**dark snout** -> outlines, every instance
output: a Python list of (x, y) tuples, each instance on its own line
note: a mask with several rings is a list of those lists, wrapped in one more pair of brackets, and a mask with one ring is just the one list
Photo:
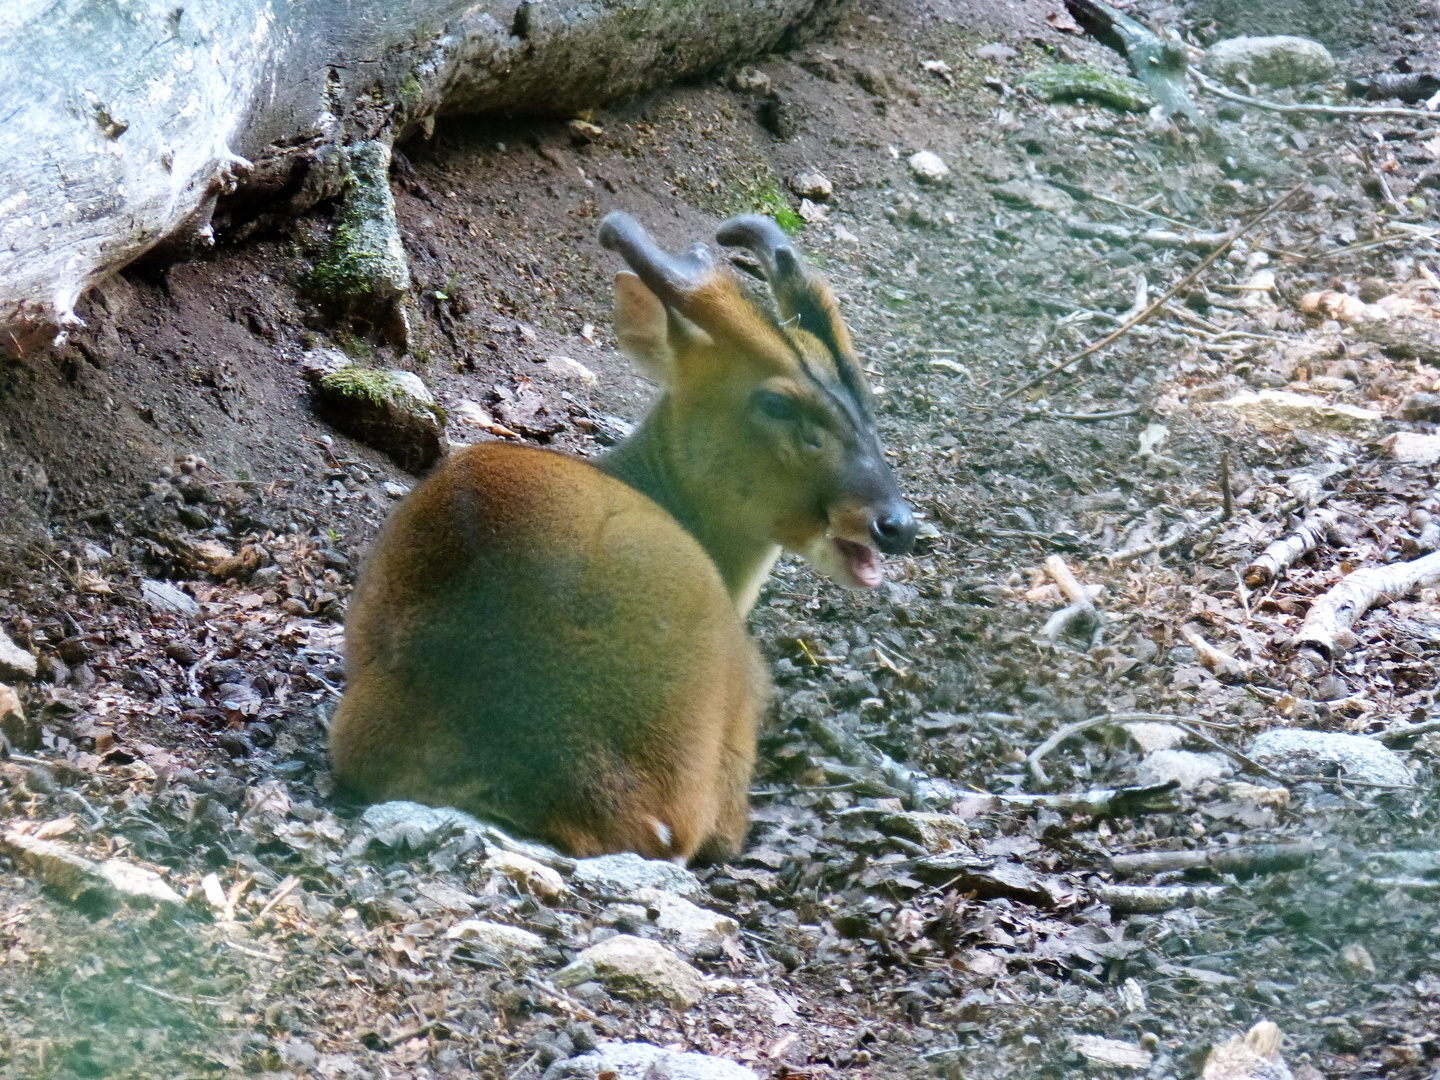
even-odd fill
[(896, 555), (909, 553), (913, 548), (918, 530), (918, 525), (909, 505), (897, 495), (894, 499), (877, 508), (870, 526), (871, 535), (879, 549), (886, 554)]

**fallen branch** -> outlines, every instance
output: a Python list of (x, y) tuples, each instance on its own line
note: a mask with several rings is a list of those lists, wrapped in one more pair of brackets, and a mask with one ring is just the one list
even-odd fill
[(1281, 208), (1287, 201), (1306, 186), (1302, 183), (1292, 188), (1246, 222), (1234, 230), (1207, 256), (1195, 268), (1139, 314), (1102, 339), (1069, 357), (1022, 385), (1004, 394), (995, 402), (997, 406), (1038, 385), (1110, 344), (1163, 308), (1165, 304), (1191, 285), (1200, 276), (1237, 240)]
[(1295, 639), (1296, 649), (1309, 648), (1319, 653), (1328, 661), (1332, 661), (1336, 652), (1336, 637), (1349, 631), (1355, 622), (1372, 607), (1384, 605), (1401, 598), (1415, 588), (1440, 582), (1440, 551), (1409, 562), (1358, 569), (1344, 578), (1328, 592), (1313, 603)]
[(1190, 73), (1204, 90), (1219, 97), (1239, 103), (1279, 113), (1297, 113), (1317, 115), (1374, 117), (1387, 116), (1397, 116), (1433, 120), (1437, 119), (1437, 114), (1427, 110), (1376, 106), (1345, 106), (1310, 104), (1287, 104), (1263, 100), (1232, 91), (1209, 79), (1194, 69), (1190, 69)]
[(1204, 639), (1199, 632), (1199, 628), (1192, 623), (1182, 625), (1179, 631), (1184, 640), (1194, 648), (1202, 665), (1218, 677), (1223, 676), (1240, 681), (1246, 681), (1253, 666), (1219, 650)]
[(1139, 886), (1105, 885), (1094, 890), (1095, 899), (1118, 913), (1160, 913), (1180, 908), (1197, 906), (1220, 898), (1227, 891), (1225, 886)]
[(1132, 877), (1178, 870), (1210, 870), (1222, 873), (1249, 874), (1298, 869), (1324, 850), (1317, 844), (1298, 843), (1294, 844), (1268, 844), (1234, 848), (1218, 848), (1112, 855), (1110, 862), (1112, 871), (1119, 877)]
[(1042, 633), (1048, 640), (1053, 641), (1074, 627), (1092, 639), (1102, 628), (1101, 618), (1090, 598), (1088, 591), (1075, 577), (1061, 556), (1052, 554), (1044, 562), (1044, 567), (1069, 602), (1068, 606), (1054, 613), (1042, 628)]
[(1318, 509), (1308, 515), (1294, 533), (1273, 542), (1244, 571), (1244, 583), (1251, 588), (1262, 587), (1279, 577), (1281, 572), (1318, 547), (1329, 531), (1335, 527), (1337, 519), (1334, 510)]
[(1116, 789), (1094, 789), (1077, 793), (1040, 794), (1020, 793), (992, 795), (998, 807), (1047, 809), (1064, 814), (1079, 814), (1097, 817), (1122, 817), (1153, 813), (1173, 813), (1181, 806), (1176, 796), (1178, 781), (1171, 780), (1163, 784), (1125, 787)]
[(1380, 742), (1390, 748), (1407, 748), (1423, 735), (1440, 731), (1440, 719), (1418, 723), (1398, 725), (1374, 736)]

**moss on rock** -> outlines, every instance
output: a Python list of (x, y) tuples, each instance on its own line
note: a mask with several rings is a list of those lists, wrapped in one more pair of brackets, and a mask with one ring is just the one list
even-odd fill
[(1081, 99), (1121, 111), (1146, 112), (1157, 103), (1144, 84), (1131, 77), (1112, 73), (1090, 64), (1057, 64), (1033, 72), (1026, 77), (1024, 84), (1048, 99), (1070, 101)]

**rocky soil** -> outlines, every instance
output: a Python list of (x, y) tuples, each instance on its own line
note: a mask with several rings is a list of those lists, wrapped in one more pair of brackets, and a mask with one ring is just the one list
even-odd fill
[[(223, 207), (217, 248), (195, 261), (135, 266), (96, 293), (68, 346), (0, 362), (0, 683), (0, 722), (12, 750), (0, 766), (0, 1053), (6, 1073), (50, 1077), (748, 1076), (1198, 1076), (1213, 1045), (1273, 1021), (1292, 1075), (1432, 1077), (1440, 1064), (1435, 696), (1440, 614), (1435, 582), (1405, 592), (1317, 647), (1305, 617), (1352, 570), (1427, 559), (1439, 547), (1440, 123), (1396, 114), (1334, 119), (1269, 112), (1198, 93), (1207, 129), (1030, 92), (1027, 77), (1055, 63), (1121, 67), (1054, 6), (869, 0), (826, 38), (703, 83), (566, 121), (458, 121), (398, 150), (390, 176), (415, 292), (407, 355), (325, 315), (309, 288), (332, 225), (326, 213), (280, 222), (256, 204)], [(921, 545), (874, 594), (847, 593), (785, 559), (751, 618), (779, 687), (752, 794), (754, 829), (736, 863), (684, 872), (626, 857), (577, 862), (462, 816), (394, 804), (368, 810), (336, 800), (326, 769), (325, 725), (343, 688), (344, 602), (370, 535), (415, 477), (352, 432), (322, 385), (337, 362), (399, 372), (449, 445), (503, 437), (598, 455), (641, 416), (652, 389), (619, 359), (608, 327), (610, 259), (593, 242), (599, 217), (626, 208), (672, 248), (708, 236), (722, 214), (776, 212), (834, 282), (870, 369), (893, 462), (924, 521)], [(1295, 188), (1287, 201), (1141, 327), (1031, 390), (999, 400), (1143, 310), (1239, 226)], [(1254, 91), (1279, 102), (1343, 101), (1343, 79), (1395, 61), (1378, 44), (1320, 85)], [(1247, 571), (1264, 549), (1309, 524), (1315, 543), (1271, 578)], [(1410, 30), (1402, 47), (1418, 69), (1435, 51), (1429, 30)]]

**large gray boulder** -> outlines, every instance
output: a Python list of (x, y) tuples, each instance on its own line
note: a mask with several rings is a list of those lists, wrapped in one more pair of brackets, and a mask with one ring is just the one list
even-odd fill
[(1301, 37), (1281, 35), (1258, 37), (1239, 37), (1217, 42), (1207, 51), (1202, 68), (1209, 74), (1227, 82), (1236, 82), (1243, 78), (1252, 83), (1262, 83), (1274, 87), (1287, 87), (1327, 79), (1335, 70), (1335, 61), (1324, 44)]

